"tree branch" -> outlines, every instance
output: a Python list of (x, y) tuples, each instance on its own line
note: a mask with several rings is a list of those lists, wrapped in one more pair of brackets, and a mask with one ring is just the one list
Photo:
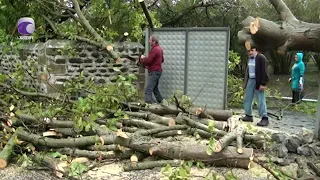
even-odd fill
[(164, 27), (169, 26), (175, 24), (181, 20), (181, 19), (192, 11), (198, 8), (202, 8), (213, 7), (221, 5), (223, 3), (227, 3), (225, 2), (211, 2), (213, 3), (203, 4), (204, 3), (197, 4), (193, 4), (192, 6), (185, 8), (183, 12), (179, 15), (177, 15), (169, 20), (169, 21), (163, 23), (163, 25)]
[(299, 22), (288, 7), (287, 6), (282, 0), (269, 0), (270, 2), (274, 7), (280, 16), (280, 18), (284, 21), (290, 22), (293, 23), (297, 23)]
[(107, 50), (108, 54), (115, 60), (117, 60), (119, 59), (119, 55), (115, 52), (114, 53), (112, 45), (104, 40), (94, 29), (90, 24), (88, 20), (86, 19), (81, 10), (78, 2), (76, 1), (78, 0), (71, 0), (74, 6), (76, 13), (77, 14), (82, 25), (97, 41), (102, 43), (103, 47)]

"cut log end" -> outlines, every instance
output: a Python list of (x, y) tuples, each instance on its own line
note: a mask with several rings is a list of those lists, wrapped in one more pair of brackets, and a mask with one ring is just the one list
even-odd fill
[(8, 119), (7, 124), (10, 128), (12, 126), (12, 122), (13, 121), (9, 120)]
[(256, 34), (259, 30), (260, 25), (259, 18), (258, 17), (254, 19), (254, 21), (250, 23), (250, 28), (249, 26), (250, 30), (251, 35), (252, 34)]
[(130, 157), (130, 161), (133, 163), (137, 163), (138, 161), (138, 157), (134, 154)]
[(0, 159), (0, 169), (3, 169), (7, 167), (7, 161), (3, 159)]
[(53, 131), (46, 131), (48, 132), (43, 132), (43, 137), (56, 136), (58, 136), (57, 132)]
[(170, 119), (168, 122), (168, 126), (175, 126), (176, 124), (175, 120), (174, 119)]
[(99, 137), (102, 147), (104, 145), (104, 141), (103, 137)]
[(149, 154), (152, 155), (153, 153), (153, 152), (152, 148), (149, 148)]
[(105, 48), (109, 51), (113, 51), (113, 46), (109, 45)]
[(243, 154), (243, 149), (242, 148), (238, 148), (237, 151), (239, 154)]
[(222, 148), (221, 143), (219, 142), (217, 142), (214, 148), (214, 152), (221, 152)]
[(250, 41), (246, 41), (245, 44), (246, 49), (249, 50), (251, 49), (251, 45)]

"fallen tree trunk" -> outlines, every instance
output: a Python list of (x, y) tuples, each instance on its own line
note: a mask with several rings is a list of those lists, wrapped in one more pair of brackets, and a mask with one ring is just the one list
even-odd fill
[(6, 167), (8, 166), (6, 165), (8, 165), (13, 152), (14, 148), (15, 147), (17, 143), (17, 139), (16, 134), (13, 134), (10, 138), (6, 145), (5, 146), (0, 153), (0, 168), (2, 169)]
[(278, 13), (282, 21), (277, 23), (265, 19), (259, 18), (248, 17), (242, 22), (243, 26), (242, 30), (238, 32), (239, 43), (244, 44), (246, 41), (246, 48), (248, 49), (253, 45), (258, 47), (259, 51), (266, 51), (276, 49), (278, 50), (278, 53), (283, 54), (289, 51), (299, 50), (300, 51), (307, 51), (320, 52), (320, 35), (319, 24), (309, 23), (298, 20), (282, 0), (268, 0), (274, 7)]

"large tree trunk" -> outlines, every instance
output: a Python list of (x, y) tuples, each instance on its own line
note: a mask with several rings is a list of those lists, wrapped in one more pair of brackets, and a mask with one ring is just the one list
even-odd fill
[(283, 53), (288, 51), (297, 50), (303, 50), (316, 52), (320, 52), (320, 25), (306, 22), (300, 21), (292, 14), (290, 10), (282, 0), (269, 0), (270, 2), (275, 8), (283, 21), (279, 23), (277, 23), (264, 19), (260, 18), (257, 20), (253, 17), (249, 16), (242, 22), (243, 26), (242, 30), (238, 32), (239, 41), (242, 45), (246, 42), (250, 42), (250, 44), (258, 47), (260, 51), (264, 51), (276, 49), (279, 53)]
[[(253, 45), (257, 47), (260, 51), (277, 50), (278, 53), (283, 54), (288, 51), (298, 50), (299, 51), (305, 51), (320, 52), (320, 24), (309, 23), (298, 20), (292, 13), (285, 3), (281, 0), (268, 0), (274, 7), (278, 13), (282, 21), (280, 23), (276, 23), (265, 19), (255, 18), (249, 16), (242, 22), (243, 26), (242, 30), (238, 32), (239, 43), (244, 44), (248, 50)], [(320, 138), (319, 134), (320, 128), (320, 108), (318, 108), (316, 126), (314, 135), (315, 134), (316, 138)], [(320, 102), (320, 90), (318, 100)]]

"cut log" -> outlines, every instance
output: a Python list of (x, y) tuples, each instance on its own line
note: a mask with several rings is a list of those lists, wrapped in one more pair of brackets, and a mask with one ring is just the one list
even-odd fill
[(147, 154), (145, 154), (140, 152), (136, 152), (132, 154), (130, 158), (131, 163), (133, 163), (133, 164), (138, 162), (142, 160), (143, 158), (147, 157)]
[[(61, 148), (64, 147), (82, 147), (92, 145), (101, 142), (100, 137), (98, 136), (87, 136), (76, 138), (71, 138), (63, 139), (65, 138), (56, 139), (44, 137), (39, 135), (26, 132), (23, 128), (19, 127), (16, 131), (18, 138), (19, 139), (33, 143), (35, 145), (39, 145), (49, 147)], [(105, 135), (107, 136), (102, 136), (104, 143), (104, 144), (108, 145), (109, 144), (113, 144), (115, 136), (113, 135)]]
[(143, 112), (126, 112), (127, 115), (138, 118), (141, 118), (155, 123), (164, 125), (169, 126), (174, 126), (175, 124), (175, 120), (172, 118), (164, 117), (153, 113)]
[(154, 146), (149, 149), (149, 153), (154, 156), (158, 156), (164, 158), (174, 159), (191, 160), (195, 160), (200, 161), (206, 164), (213, 165), (219, 167), (234, 167), (248, 169), (250, 168), (250, 163), (253, 159), (253, 149), (249, 148), (244, 148), (243, 154), (239, 154), (236, 152), (236, 148), (231, 146), (227, 147), (222, 151), (218, 153), (213, 153), (210, 155), (207, 154), (207, 146), (199, 144), (185, 143), (180, 143), (174, 142), (176, 143), (160, 143)]
[[(244, 131), (242, 127), (239, 127), (238, 126), (237, 131), (233, 131), (228, 133), (222, 137), (222, 138), (217, 141), (215, 145), (214, 152), (218, 152), (222, 151), (225, 147), (229, 146), (231, 142), (232, 142), (236, 139), (238, 134), (237, 133), (238, 130), (240, 134), (241, 131), (241, 135), (245, 134), (244, 133)], [(241, 146), (240, 148), (242, 147), (242, 143), (240, 146)], [(242, 139), (242, 135), (241, 137)], [(238, 141), (237, 142), (238, 144)], [(241, 153), (241, 150), (240, 151)]]
[(208, 126), (210, 121), (212, 123), (214, 124), (214, 128), (225, 131), (228, 131), (228, 122), (221, 121), (217, 121), (210, 119), (199, 119), (199, 122)]
[(15, 147), (17, 143), (17, 138), (16, 134), (13, 134), (10, 138), (9, 140), (0, 153), (0, 168), (2, 169), (6, 167), (9, 163), (11, 156)]
[(156, 167), (163, 167), (167, 165), (168, 164), (173, 167), (176, 167), (180, 166), (183, 161), (179, 160), (163, 160), (159, 161), (149, 161), (143, 162), (132, 164), (127, 164), (123, 167), (124, 171), (142, 170), (155, 168)]
[[(187, 124), (192, 127), (195, 128), (200, 129), (213, 134), (213, 135), (222, 136), (226, 134), (227, 134), (227, 132), (219, 130), (220, 129), (216, 129), (214, 128), (212, 133), (209, 128), (209, 127), (201, 123), (189, 118), (185, 116), (182, 116), (182, 118), (186, 123), (184, 124)], [(176, 121), (178, 122), (179, 120), (179, 124), (181, 123), (182, 125), (181, 116), (182, 113), (181, 113), (177, 116)]]
[(235, 134), (236, 132), (237, 151), (240, 155), (241, 154), (243, 153), (243, 140), (245, 132), (244, 128), (242, 127), (237, 127), (236, 130)]
[[(166, 115), (175, 115), (177, 116), (182, 111), (173, 106), (167, 106), (156, 104), (149, 105), (148, 107), (144, 107), (146, 106), (145, 104), (133, 103), (129, 103), (124, 105), (131, 109), (136, 111), (140, 111), (141, 110), (151, 112), (153, 113), (161, 116)], [(214, 120), (221, 121), (225, 121), (233, 115), (233, 112), (230, 110), (222, 110), (210, 109), (206, 109), (205, 112), (206, 113), (211, 116)], [(187, 111), (192, 112), (191, 114), (195, 114), (199, 109), (199, 107), (193, 107), (195, 108), (191, 108)]]
[(55, 149), (58, 151), (63, 154), (66, 154), (75, 157), (86, 157), (90, 159), (98, 159), (102, 160), (107, 159), (129, 159), (135, 152), (131, 150), (125, 150), (124, 152), (106, 151), (93, 151), (76, 149), (66, 148), (63, 148), (59, 149)]
[[(212, 116), (213, 119), (219, 121), (227, 121), (233, 114), (232, 110), (222, 110), (210, 109), (206, 109), (204, 112), (209, 115)], [(200, 110), (198, 109), (200, 108), (191, 108), (189, 111), (194, 113)]]
[(47, 166), (53, 170), (54, 170), (54, 173), (57, 177), (62, 178), (63, 176), (67, 176), (67, 170), (65, 168), (70, 165), (66, 162), (62, 162), (42, 153), (36, 153), (35, 155), (31, 156), (32, 160), (39, 164), (43, 164)]
[(141, 110), (150, 112), (161, 116), (166, 115), (178, 115), (181, 111), (176, 108), (177, 107), (171, 106), (166, 106), (158, 104), (154, 104), (148, 105), (141, 103), (126, 103), (128, 104), (123, 104), (124, 106), (133, 111), (139, 111)]
[(306, 51), (320, 52), (319, 45), (320, 47), (320, 43), (318, 40), (319, 29), (320, 25), (318, 24), (314, 24), (296, 20), (298, 21), (288, 23), (286, 20), (279, 23), (276, 23), (265, 19), (259, 18), (260, 27), (259, 25), (259, 31), (255, 31), (257, 30), (253, 25), (256, 18), (249, 16), (242, 22), (243, 26), (242, 30), (238, 32), (239, 43), (243, 44), (248, 41), (258, 47), (260, 52), (276, 49), (280, 52), (284, 52), (297, 50)]
[(143, 128), (131, 127), (124, 127), (121, 129), (125, 132), (134, 133), (142, 129)]
[(119, 121), (124, 125), (129, 126), (134, 126), (140, 128), (152, 129), (156, 128), (165, 127), (165, 126), (155, 123), (142, 120), (136, 119), (123, 119)]
[(196, 112), (194, 113), (200, 118), (208, 118), (213, 120), (214, 118), (201, 108), (197, 108)]
[[(129, 148), (132, 150), (144, 153), (150, 153), (154, 156), (158, 156), (163, 158), (187, 160), (196, 160), (201, 161), (208, 164), (213, 164), (217, 166), (226, 166), (244, 168), (248, 168), (253, 156), (253, 149), (249, 148), (244, 148), (243, 154), (238, 154), (235, 147), (228, 147), (224, 150), (219, 153), (214, 153), (211, 155), (207, 155), (207, 146), (200, 144), (195, 144), (183, 142), (169, 142), (157, 140), (155, 141), (142, 141), (136, 138), (124, 138), (113, 134), (102, 136), (104, 144), (118, 144), (125, 147)], [(26, 132), (19, 127), (16, 132), (18, 137), (26, 141), (32, 142), (33, 144), (59, 148), (70, 147), (82, 147), (89, 146), (101, 141), (99, 136), (92, 136), (76, 138), (60, 139), (55, 139), (44, 137)]]
[(94, 151), (115, 151), (119, 150), (118, 146), (113, 144), (111, 145), (102, 145), (104, 146), (99, 145), (95, 145), (87, 147), (86, 149)]
[(178, 130), (171, 130), (169, 131), (161, 132), (152, 136), (155, 136), (153, 137), (160, 138), (172, 137), (175, 136), (184, 135), (191, 134), (186, 132), (188, 131)]
[(147, 130), (141, 130), (136, 132), (135, 134), (145, 136), (152, 135), (162, 132), (174, 130), (184, 130), (188, 128), (188, 126), (184, 125), (175, 125), (177, 126), (164, 127), (158, 128)]

